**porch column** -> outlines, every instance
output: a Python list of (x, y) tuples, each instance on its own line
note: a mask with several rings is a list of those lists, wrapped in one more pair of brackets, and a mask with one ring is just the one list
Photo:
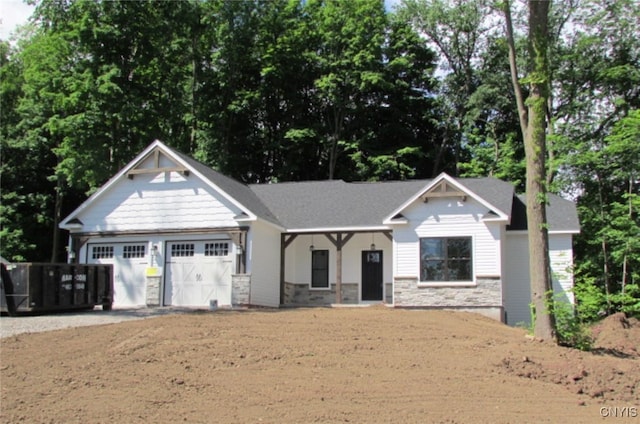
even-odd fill
[(342, 239), (342, 233), (338, 233), (336, 243), (337, 252), (336, 261), (336, 303), (341, 305), (342, 301), (342, 244), (343, 246)]
[(286, 249), (297, 236), (297, 234), (292, 234), (288, 235), (284, 233), (281, 233), (280, 252), (280, 300), (279, 302), (282, 306), (285, 302), (285, 253)]
[(336, 248), (337, 253), (336, 256), (336, 303), (341, 305), (342, 301), (342, 247), (353, 237), (354, 233), (345, 233), (345, 237), (343, 239), (343, 233), (336, 233), (336, 239), (329, 233), (325, 233), (325, 236), (333, 243)]

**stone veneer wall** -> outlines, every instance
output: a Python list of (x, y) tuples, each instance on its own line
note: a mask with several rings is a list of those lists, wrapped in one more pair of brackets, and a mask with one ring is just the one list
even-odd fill
[[(308, 283), (293, 283), (285, 282), (285, 290), (284, 305), (299, 306), (304, 305), (315, 306), (328, 305), (336, 303), (336, 293), (335, 284), (331, 284), (331, 288), (326, 290), (310, 290)], [(342, 303), (347, 304), (359, 304), (359, 283), (342, 283)]]
[(146, 276), (146, 305), (151, 307), (156, 306), (160, 306), (160, 286), (161, 276)]
[(233, 306), (245, 306), (250, 304), (251, 274), (232, 274), (232, 297), (231, 301)]
[(500, 277), (483, 277), (477, 278), (477, 284), (473, 286), (460, 286), (424, 287), (418, 286), (418, 277), (395, 277), (395, 281), (393, 296), (394, 306), (401, 307), (448, 308), (480, 312), (495, 319), (502, 320), (503, 311), (502, 298), (502, 282)]

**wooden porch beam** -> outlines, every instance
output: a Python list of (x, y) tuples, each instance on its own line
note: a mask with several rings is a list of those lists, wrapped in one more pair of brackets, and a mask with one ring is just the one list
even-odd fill
[(288, 235), (283, 233), (282, 235), (284, 236), (284, 247), (285, 249), (297, 238), (298, 234), (290, 234)]

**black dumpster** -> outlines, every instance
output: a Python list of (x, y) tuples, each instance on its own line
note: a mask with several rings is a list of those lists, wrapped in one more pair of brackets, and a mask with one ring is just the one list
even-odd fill
[(84, 309), (92, 309), (97, 305), (101, 305), (104, 310), (110, 310), (113, 302), (113, 265), (99, 265), (52, 263), (17, 263), (6, 265), (2, 264), (2, 290), (0, 298), (0, 311), (13, 315), (21, 313), (40, 313)]

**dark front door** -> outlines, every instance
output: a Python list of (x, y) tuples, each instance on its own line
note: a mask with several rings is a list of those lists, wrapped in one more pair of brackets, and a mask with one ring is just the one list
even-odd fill
[(383, 252), (378, 250), (372, 250), (368, 251), (362, 251), (362, 301), (381, 301), (383, 298)]

